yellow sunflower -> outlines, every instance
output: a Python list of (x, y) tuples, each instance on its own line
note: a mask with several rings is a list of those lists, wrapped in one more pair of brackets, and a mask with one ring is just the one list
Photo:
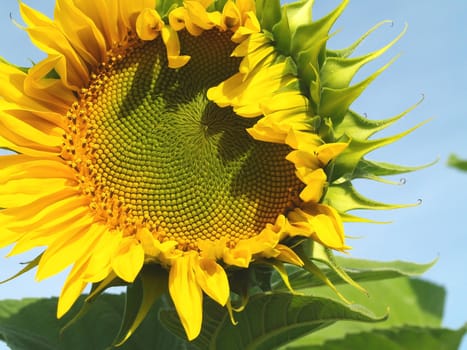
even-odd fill
[[(100, 291), (117, 279), (132, 284), (146, 266), (159, 266), (169, 275), (166, 286), (190, 341), (198, 336), (202, 322), (202, 302), (204, 294), (231, 310), (231, 293), (237, 289), (229, 280), (232, 272), (258, 263), (271, 265), (287, 280), (283, 262), (312, 270), (308, 256), (297, 248), (304, 240), (324, 247), (345, 252), (342, 218), (356, 220), (345, 212), (368, 202), (354, 191), (350, 180), (360, 176), (364, 154), (399, 137), (370, 142), (365, 140), (387, 123), (366, 121), (348, 109), (353, 100), (385, 67), (361, 83), (349, 86), (359, 67), (383, 53), (392, 43), (380, 50), (360, 58), (348, 58), (356, 44), (347, 50), (331, 51), (325, 48), (330, 29), (348, 1), (317, 22), (311, 19), (312, 0), (281, 6), (279, 1), (229, 0), (134, 0), (57, 0), (53, 21), (23, 3), (19, 3), (26, 30), (34, 44), (48, 56), (28, 69), (0, 62), (0, 147), (16, 152), (1, 157), (0, 182), (0, 247), (14, 244), (10, 256), (38, 247), (44, 247), (43, 253), (27, 267), (37, 266), (37, 280), (42, 280), (72, 266), (58, 301), (58, 318), (65, 314), (90, 282)], [(367, 175), (377, 176), (385, 166), (366, 161)]]

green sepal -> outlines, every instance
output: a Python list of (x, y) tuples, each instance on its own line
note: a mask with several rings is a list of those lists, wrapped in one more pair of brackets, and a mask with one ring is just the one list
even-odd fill
[(183, 6), (183, 1), (181, 0), (158, 0), (156, 3), (156, 10), (164, 21), (164, 22), (168, 23), (168, 14), (173, 10), (178, 7)]
[(274, 38), (275, 46), (276, 50), (280, 53), (287, 56), (290, 54), (291, 32), (290, 33), (289, 20), (287, 14), (287, 9), (283, 6), (282, 11), (281, 20), (274, 25), (272, 29), (272, 33)]
[(281, 20), (281, 7), (280, 0), (256, 0), (256, 14), (259, 21), (262, 29), (267, 31), (272, 32), (274, 25)]
[(213, 3), (210, 4), (207, 9), (210, 11), (218, 11), (222, 13), (224, 7), (228, 0), (214, 0)]
[(327, 117), (332, 120), (334, 125), (341, 123), (350, 106), (372, 82), (396, 60), (398, 56), (395, 56), (392, 60), (362, 81), (351, 86), (337, 89), (328, 87), (323, 87), (322, 90), (321, 99), (318, 112), (322, 117)]
[(59, 333), (60, 337), (63, 337), (65, 332), (79, 321), (85, 316), (86, 316), (91, 309), (92, 309), (93, 303), (85, 300), (83, 304), (81, 306), (78, 312), (75, 314), (73, 316), (64, 326), (60, 328)]
[(251, 280), (252, 272), (248, 269), (236, 269), (234, 270), (231, 269), (227, 270), (228, 274), (228, 280), (229, 278), (231, 292), (239, 296), (240, 300), (244, 300), (248, 299), (249, 291), (251, 284)]
[(16, 68), (24, 73), (26, 73), (27, 74), (30, 68), (26, 67), (17, 66), (17, 65), (11, 63), (7, 60), (2, 57), (0, 57), (0, 62), (9, 66)]
[(406, 33), (407, 25), (402, 32), (398, 36), (385, 46), (375, 51), (362, 56), (353, 58), (333, 57), (327, 57), (320, 72), (322, 84), (324, 86), (331, 89), (343, 89), (348, 87), (359, 70), (366, 64), (376, 59), (384, 53), (390, 48)]
[(85, 299), (78, 312), (61, 328), (59, 332), (60, 336), (62, 336), (66, 330), (75, 324), (80, 320), (86, 315), (88, 314), (97, 298), (105, 292), (109, 288), (113, 287), (126, 285), (126, 282), (118, 278), (115, 273), (112, 272), (103, 280), (97, 283), (93, 283), (91, 290), (89, 294)]
[(363, 178), (384, 183), (394, 185), (400, 185), (404, 184), (403, 179), (396, 181), (392, 181), (380, 176), (391, 176), (398, 175), (419, 170), (423, 169), (435, 164), (439, 160), (436, 160), (430, 163), (419, 166), (403, 166), (382, 162), (371, 161), (364, 159), (362, 159), (357, 166), (353, 174), (354, 178)]
[[(360, 209), (373, 210), (389, 210), (410, 207), (418, 205), (417, 203), (413, 204), (388, 204), (372, 200), (364, 196), (358, 192), (350, 181), (345, 181), (345, 182), (332, 184), (328, 187), (326, 195), (323, 202), (328, 205), (332, 206), (334, 208), (340, 213), (347, 213), (348, 211)], [(354, 216), (352, 221), (362, 221), (355, 216)]]
[(315, 71), (319, 70), (321, 65), (322, 56), (326, 48), (326, 43), (329, 37), (329, 32), (334, 23), (344, 10), (349, 0), (344, 0), (337, 8), (326, 16), (316, 21), (297, 27), (295, 31), (292, 33), (291, 54), (297, 63), (300, 78), (308, 84), (316, 79)]
[(113, 345), (118, 347), (125, 343), (138, 327), (144, 319), (154, 303), (168, 290), (168, 274), (166, 270), (157, 265), (145, 265), (138, 276), (134, 283), (130, 284), (127, 288), (124, 313), (121, 327), (114, 341)]
[(387, 20), (385, 20), (380, 22), (374, 26), (364, 34), (355, 41), (354, 43), (347, 47), (343, 49), (333, 50), (327, 50), (327, 57), (340, 57), (345, 58), (350, 56), (366, 38), (370, 35), (380, 27), (385, 24), (390, 23), (392, 24), (394, 22)]
[(448, 159), (448, 165), (452, 167), (459, 169), (457, 170), (467, 171), (467, 160), (460, 159), (460, 158), (453, 154), (451, 154)]
[(304, 264), (302, 269), (313, 275), (326, 285), (343, 301), (348, 304), (351, 304), (337, 289), (333, 283), (326, 275), (317, 265), (312, 262), (310, 258), (308, 258), (308, 254), (303, 245), (299, 245), (295, 251), (299, 257), (300, 257)]
[(348, 110), (346, 114), (339, 123), (334, 123), (333, 127), (334, 131), (334, 137), (339, 140), (346, 135), (351, 138), (367, 139), (376, 133), (385, 129), (406, 115), (418, 106), (423, 100), (423, 99), (418, 102), (401, 113), (393, 117), (382, 120), (372, 120), (360, 115), (352, 110)]
[(12, 276), (2, 281), (0, 281), (0, 284), (3, 284), (8, 282), (20, 276), (34, 268), (38, 265), (43, 253), (42, 253), (32, 260), (24, 264), (26, 264), (27, 265), (18, 272)]
[(319, 104), (320, 104), (321, 98), (321, 83), (320, 76), (318, 71), (314, 66), (310, 65), (309, 68), (312, 72), (311, 74), (315, 77), (314, 79), (309, 81), (309, 94), (311, 98), (310, 103), (312, 107), (314, 113), (317, 113)]
[(312, 7), (314, 3), (314, 0), (303, 0), (298, 2), (286, 4), (282, 7), (287, 10), (286, 11), (287, 16), (290, 30), (292, 33), (296, 31), (297, 27), (301, 26), (306, 25), (312, 21)]
[[(292, 287), (290, 283), (289, 279), (284, 263), (275, 259), (261, 259), (256, 262), (259, 264), (263, 264), (274, 269), (281, 278), (283, 282), (291, 293), (295, 294), (295, 292)], [(271, 275), (269, 275), (269, 290), (271, 290)]]
[(117, 286), (126, 286), (126, 282), (117, 277), (117, 275), (112, 271), (106, 278), (99, 282), (93, 284), (90, 292), (88, 296), (86, 297), (85, 302), (92, 302), (98, 297), (105, 291), (109, 288)]
[(325, 264), (344, 281), (362, 292), (368, 295), (368, 292), (360, 285), (351, 278), (347, 273), (338, 263), (335, 258), (331, 249), (325, 247), (317, 242), (316, 241), (313, 245), (313, 254), (312, 259), (320, 262)]
[(249, 278), (247, 290), (247, 294), (254, 294), (260, 292), (269, 292), (271, 289), (271, 277), (273, 270), (272, 264), (265, 263), (266, 259), (260, 259), (250, 266), (248, 270), (249, 272)]
[(315, 0), (304, 0), (293, 3), (285, 4), (282, 9), (281, 19), (273, 26), (272, 31), (277, 50), (284, 55), (290, 55), (291, 51), (292, 37), (292, 33), (295, 33), (298, 27), (308, 25), (312, 20), (312, 7)]
[[(394, 261), (380, 261), (357, 259), (340, 256), (334, 256), (335, 263), (343, 269), (348, 276), (354, 281), (364, 284), (371, 281), (379, 281), (403, 277), (411, 277), (418, 276), (424, 273), (434, 265), (438, 259), (428, 263), (420, 264), (398, 260)], [(305, 270), (299, 267), (293, 266), (287, 266), (287, 272), (292, 286), (295, 290), (313, 293), (316, 287), (324, 287), (322, 280), (310, 278), (310, 274)], [(353, 295), (357, 295), (353, 290), (348, 288), (348, 283), (332, 268), (326, 266), (321, 270), (335, 285), (339, 285), (345, 289), (347, 288)], [(273, 292), (284, 292), (288, 290), (280, 277), (274, 274), (272, 278), (272, 288)]]
[(341, 179), (344, 180), (351, 180), (357, 178), (358, 172), (356, 169), (360, 166), (365, 167), (367, 164), (361, 162), (364, 158), (365, 155), (377, 149), (395, 142), (412, 132), (427, 122), (423, 122), (401, 133), (388, 137), (373, 140), (360, 139), (356, 136), (352, 135), (347, 135), (351, 139), (348, 146), (334, 161), (333, 173), (330, 179), (331, 182)]
[(350, 223), (362, 223), (381, 224), (389, 224), (392, 222), (390, 221), (379, 221), (362, 217), (361, 217), (347, 213), (338, 213), (341, 217), (343, 222)]

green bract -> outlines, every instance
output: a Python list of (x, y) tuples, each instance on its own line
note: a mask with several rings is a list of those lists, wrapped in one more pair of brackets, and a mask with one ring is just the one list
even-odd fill
[(351, 57), (352, 53), (364, 39), (385, 22), (380, 23), (363, 35), (353, 44), (345, 49), (333, 50), (327, 48), (327, 43), (332, 34), (331, 29), (348, 4), (348, 0), (343, 1), (337, 8), (326, 16), (314, 21), (312, 15), (313, 0), (301, 1), (281, 6), (279, 1), (257, 1), (257, 13), (263, 28), (272, 35), (277, 51), (282, 55), (291, 57), (301, 84), (300, 90), (309, 97), (313, 126), (326, 142), (348, 142), (350, 146), (327, 168), (329, 185), (323, 201), (338, 210), (346, 221), (367, 221), (366, 219), (350, 215), (349, 211), (360, 209), (376, 210), (401, 208), (407, 205), (387, 204), (366, 198), (357, 191), (351, 182), (356, 179), (368, 179), (391, 183), (383, 177), (414, 171), (423, 167), (409, 167), (367, 160), (365, 156), (372, 151), (390, 144), (407, 135), (418, 126), (394, 136), (377, 139), (371, 137), (388, 127), (412, 110), (415, 106), (392, 118), (385, 120), (370, 120), (350, 109), (352, 104), (376, 77), (390, 66), (395, 58), (362, 81), (354, 83), (353, 78), (364, 65), (380, 57), (404, 35), (406, 28), (392, 41), (380, 49), (358, 57)]

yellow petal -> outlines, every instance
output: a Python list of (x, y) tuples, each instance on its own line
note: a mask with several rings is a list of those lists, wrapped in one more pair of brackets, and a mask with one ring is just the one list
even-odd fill
[(306, 168), (298, 168), (296, 174), (299, 179), (306, 184), (306, 187), (301, 191), (299, 197), (305, 202), (309, 202), (318, 203), (323, 195), (325, 185), (327, 178), (326, 174), (322, 168), (317, 169), (312, 171)]
[(186, 333), (189, 340), (196, 338), (200, 333), (202, 321), (202, 304), (203, 296), (201, 288), (198, 284), (193, 269), (193, 256), (188, 254), (175, 260), (170, 270), (169, 277), (169, 292)]
[(142, 268), (144, 263), (144, 251), (141, 245), (135, 238), (131, 237), (127, 237), (122, 240), (113, 258), (111, 263), (113, 269), (118, 276), (127, 282), (133, 282)]
[(0, 207), (5, 208), (23, 206), (49, 194), (57, 191), (57, 189), (64, 189), (68, 187), (70, 180), (61, 178), (24, 178), (10, 181), (3, 184), (0, 194)]
[(254, 0), (236, 0), (236, 4), (238, 7), (240, 11), (240, 12), (244, 14), (253, 11), (251, 12), (255, 12), (256, 8), (256, 4)]
[(280, 252), (276, 259), (281, 261), (295, 265), (300, 267), (304, 265), (304, 264), (301, 258), (291, 249), (287, 246), (286, 245), (278, 244), (275, 248)]
[(184, 7), (186, 8), (188, 16), (189, 16), (191, 21), (197, 26), (205, 30), (213, 29), (214, 25), (207, 13), (205, 7), (197, 1), (189, 0), (184, 0)]
[(310, 150), (310, 149), (314, 151), (316, 148), (324, 143), (319, 136), (313, 133), (304, 131), (294, 130), (292, 129), (287, 137), (286, 142), (288, 145), (294, 149)]
[[(239, 72), (245, 74), (246, 76), (251, 72), (258, 68), (260, 64), (264, 67), (270, 66), (275, 57), (275, 50), (274, 46), (269, 44), (262, 47), (253, 51), (249, 52), (248, 53), (241, 62), (239, 68)], [(277, 99), (272, 99), (272, 101), (279, 102), (288, 102), (287, 100)]]
[(301, 209), (297, 208), (292, 211), (288, 214), (288, 220), (291, 226), (288, 228), (288, 232), (292, 235), (296, 234), (311, 237), (320, 243), (327, 247), (338, 250), (345, 250), (350, 248), (344, 244), (344, 233), (342, 220), (336, 210), (329, 206), (321, 204), (314, 204), (312, 205), (308, 205)]
[(82, 279), (87, 282), (92, 282), (94, 283), (102, 280), (110, 274), (112, 270), (111, 263), (112, 257), (115, 253), (122, 238), (120, 233), (106, 229), (98, 238), (93, 248), (93, 252), (89, 259), (86, 270), (82, 275)]
[(307, 150), (295, 150), (289, 153), (286, 157), (286, 159), (294, 164), (297, 169), (304, 168), (311, 170), (318, 169), (322, 167), (322, 163), (318, 161), (316, 154), (312, 148)]
[(247, 12), (245, 16), (243, 16), (243, 25), (238, 28), (232, 36), (231, 40), (236, 43), (240, 43), (250, 36), (261, 31), (261, 26), (254, 12), (250, 11), (251, 12)]
[[(32, 90), (25, 93), (25, 83), (28, 77), (26, 73), (16, 67), (6, 63), (0, 62), (0, 96), (2, 96), (2, 106), (8, 106), (6, 102), (10, 102), (10, 106), (17, 106), (16, 109), (21, 108), (25, 108), (29, 110), (46, 111), (55, 115), (54, 111), (49, 110), (42, 104), (32, 97), (37, 97)], [(62, 104), (63, 108), (61, 112), (65, 112), (70, 106), (66, 104)], [(10, 107), (10, 109), (15, 109), (14, 107)]]
[(0, 125), (1, 135), (8, 140), (23, 147), (27, 147), (45, 152), (59, 154), (61, 147), (63, 130), (52, 124), (40, 118), (35, 118), (32, 114), (25, 111), (5, 111), (0, 109)]
[(348, 143), (331, 143), (320, 146), (317, 150), (317, 156), (320, 161), (323, 165), (327, 165), (330, 160), (335, 158), (336, 157), (346, 149), (348, 145)]
[(256, 33), (258, 34), (253, 34), (243, 41), (237, 46), (236, 46), (231, 55), (235, 57), (244, 57), (258, 50), (273, 46), (274, 43), (267, 37), (262, 33)]
[(85, 288), (87, 283), (83, 281), (81, 277), (87, 266), (86, 262), (82, 263), (82, 262), (74, 265), (72, 270), (69, 274), (62, 289), (58, 302), (57, 311), (57, 318), (61, 318), (72, 306), (79, 297)]
[(131, 1), (118, 1), (119, 7), (120, 16), (124, 26), (128, 29), (132, 29), (136, 28), (136, 20), (139, 14), (143, 9), (148, 8), (152, 9), (156, 8), (156, 0), (133, 0)]
[[(37, 100), (29, 105), (23, 106), (17, 103), (0, 100), (0, 111), (20, 119), (30, 121), (35, 125), (50, 128), (60, 127), (58, 128), (62, 134), (67, 122), (63, 116), (70, 106), (67, 106), (65, 110), (56, 104), (49, 108), (45, 108), (37, 103)], [(23, 83), (24, 85), (28, 85), (27, 78)], [(26, 95), (27, 91), (22, 91), (19, 93)], [(60, 104), (62, 103), (58, 101), (53, 101)], [(28, 104), (27, 100), (23, 101)]]
[(51, 19), (50, 19), (39, 11), (36, 10), (32, 8), (21, 2), (19, 3), (22, 17), (27, 26), (49, 26), (53, 25)]
[(271, 99), (263, 101), (261, 106), (264, 116), (251, 128), (247, 129), (248, 133), (257, 140), (279, 143), (286, 143), (292, 130), (306, 130), (310, 128), (309, 124), (311, 118), (308, 103), (308, 99), (298, 91), (288, 91), (286, 92), (276, 93)]
[(226, 273), (223, 268), (212, 259), (197, 258), (194, 264), (194, 269), (197, 282), (204, 292), (210, 297), (222, 306), (225, 306), (228, 300), (230, 292), (229, 284)]
[(69, 166), (67, 166), (59, 157), (47, 159), (20, 154), (16, 154), (14, 155), (6, 155), (2, 156), (2, 168), (0, 168), (0, 184), (4, 184), (8, 181), (24, 178), (62, 178), (71, 180), (75, 178), (75, 175)]
[[(29, 240), (37, 233), (39, 237), (42, 234), (56, 232), (70, 225), (68, 221), (76, 221), (89, 211), (89, 199), (80, 195), (68, 195), (67, 190), (63, 190), (62, 193), (48, 195), (40, 198), (29, 205), (22, 206), (17, 208), (10, 208), (16, 218), (16, 222), (8, 224), (8, 228), (18, 231), (26, 231)], [(29, 212), (30, 208), (37, 208), (36, 202), (42, 202), (48, 203), (50, 197), (56, 200), (39, 211), (25, 218), (20, 218), (20, 211)]]
[(93, 21), (87, 16), (71, 2), (67, 0), (57, 0), (54, 14), (55, 22), (79, 54), (89, 65), (95, 69), (99, 66), (99, 64), (105, 61), (107, 49), (104, 37)]
[(221, 25), (224, 30), (229, 29), (235, 31), (241, 24), (241, 13), (239, 9), (235, 3), (231, 0), (230, 0), (225, 3), (225, 4), (222, 11), (221, 24)]
[(89, 256), (92, 247), (99, 236), (103, 231), (102, 225), (92, 225), (92, 216), (84, 217), (75, 224), (70, 225), (68, 229), (64, 229), (56, 235), (54, 242), (47, 248), (39, 263), (36, 276), (37, 280), (42, 280), (56, 274), (81, 258), (85, 256)]
[(164, 25), (164, 23), (161, 18), (159, 14), (155, 9), (151, 8), (146, 8), (141, 12), (137, 18), (136, 23), (136, 30), (138, 35), (140, 39), (148, 41), (157, 38)]
[(7, 218), (7, 217), (0, 215), (0, 227), (2, 227), (2, 230), (0, 236), (0, 249), (8, 246), (19, 240), (25, 233), (23, 232), (17, 232), (4, 227), (3, 224), (3, 219)]
[(143, 228), (138, 232), (136, 237), (140, 240), (142, 246), (146, 256), (154, 258), (160, 257), (158, 256), (162, 254), (162, 259), (166, 259), (170, 258), (173, 254), (175, 249), (178, 244), (176, 241), (166, 241), (162, 243), (157, 240), (152, 232), (150, 232), (147, 228)]
[(186, 9), (182, 7), (180, 7), (173, 10), (169, 13), (169, 23), (171, 28), (175, 31), (179, 31), (185, 28), (185, 23)]
[[(63, 32), (53, 24), (45, 26), (33, 26), (26, 29), (33, 43), (40, 49), (54, 58), (59, 57), (60, 59), (54, 67), (64, 83), (69, 89), (77, 90), (81, 87), (85, 86), (89, 81), (89, 72), (85, 62), (68, 41)], [(23, 19), (25, 18), (27, 12), (23, 11), (27, 6), (20, 2)]]
[(179, 40), (178, 35), (175, 30), (168, 26), (164, 26), (161, 31), (163, 40), (167, 50), (168, 64), (169, 68), (180, 68), (187, 64), (190, 59), (190, 56), (180, 56), (180, 44)]
[[(214, 102), (221, 107), (225, 107), (233, 105), (233, 102), (236, 97), (242, 90), (240, 86), (243, 82), (243, 74), (237, 73), (232, 76), (217, 86), (211, 88), (207, 91), (207, 95), (208, 99)], [(238, 87), (236, 90), (235, 87)]]
[(252, 259), (252, 254), (249, 248), (250, 247), (240, 246), (237, 245), (237, 247), (230, 249), (225, 249), (223, 256), (223, 260), (226, 264), (230, 265), (235, 266), (246, 268), (248, 267)]
[[(2, 221), (5, 225), (13, 227), (13, 223), (17, 223), (17, 225), (25, 225), (41, 219), (50, 207), (51, 208), (55, 203), (59, 207), (62, 203), (57, 203), (68, 198), (77, 196), (78, 192), (74, 189), (70, 188), (61, 189), (24, 206), (8, 208), (0, 211), (0, 218), (4, 216), (6, 221)], [(4, 223), (9, 221), (9, 224)]]
[(285, 64), (280, 63), (269, 67), (264, 67), (260, 70), (256, 70), (250, 74), (246, 80), (244, 74), (238, 73), (224, 81), (217, 86), (209, 89), (207, 93), (208, 98), (217, 104), (221, 107), (232, 106), (235, 112), (239, 115), (245, 117), (257, 117), (263, 114), (261, 105), (264, 101), (273, 97), (275, 92), (282, 86), (287, 85), (292, 77), (284, 77)]
[(124, 28), (118, 23), (116, 23), (115, 19), (119, 19), (119, 1), (98, 1), (78, 0), (74, 0), (74, 5), (89, 17), (95, 24), (106, 40), (106, 46), (108, 49), (112, 48), (115, 43), (121, 43), (128, 34), (128, 28)]
[(29, 69), (28, 74), (24, 82), (24, 90), (26, 94), (36, 99), (45, 105), (50, 107), (51, 111), (64, 114), (68, 111), (69, 108), (77, 99), (72, 89), (60, 79), (46, 78), (46, 75), (56, 67), (62, 63), (63, 59), (61, 56), (54, 55), (56, 56), (50, 56), (35, 65)]
[(76, 192), (72, 190), (61, 190), (41, 198), (29, 204), (19, 207), (4, 209), (0, 211), (0, 227), (2, 227), (2, 233), (0, 236), (0, 248), (19, 240), (27, 234), (32, 233), (22, 228), (28, 224), (40, 220), (44, 217), (47, 210), (55, 205), (61, 207), (61, 201), (67, 198), (75, 196)]

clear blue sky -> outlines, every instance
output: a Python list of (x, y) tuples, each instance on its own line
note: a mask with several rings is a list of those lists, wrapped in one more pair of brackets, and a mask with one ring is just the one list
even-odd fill
[[(415, 203), (421, 198), (422, 204), (413, 208), (371, 214), (371, 218), (393, 222), (387, 225), (347, 225), (347, 234), (363, 238), (350, 241), (353, 257), (383, 260), (399, 259), (425, 263), (439, 256), (439, 261), (424, 277), (447, 288), (447, 298), (444, 326), (457, 328), (467, 321), (467, 203), (467, 174), (445, 167), (447, 157), (452, 151), (467, 159), (467, 112), (464, 104), (467, 99), (467, 1), (463, 0), (387, 0), (383, 1), (353, 0), (334, 28), (337, 32), (330, 42), (330, 48), (340, 48), (346, 46), (379, 21), (389, 19), (393, 24), (384, 25), (365, 42), (357, 53), (363, 53), (380, 47), (396, 36), (408, 22), (408, 32), (383, 58), (362, 71), (357, 80), (386, 62), (393, 56), (401, 54), (398, 60), (378, 78), (353, 106), (354, 110), (376, 119), (389, 117), (400, 113), (424, 96), (423, 103), (389, 131), (396, 133), (427, 119), (433, 120), (398, 143), (372, 154), (369, 158), (408, 165), (428, 163), (439, 157), (439, 162), (430, 168), (403, 176), (406, 184), (397, 186), (359, 182), (360, 191), (371, 197), (395, 203)], [(17, 65), (29, 65), (29, 59), (37, 60), (42, 56), (30, 43), (26, 35), (10, 21), (10, 14), (20, 22), (17, 0), (1, 0), (0, 8), (0, 55)], [(38, 284), (34, 282), (30, 274), (0, 287), (0, 299), (57, 295), (64, 280), (63, 274)], [(17, 270), (21, 258), (0, 259), (0, 279), (6, 278)], [(315, 17), (325, 13), (338, 4), (337, 0), (316, 0)], [(30, 0), (26, 3), (52, 14), (54, 0)], [(0, 252), (0, 256), (7, 254), (5, 250)], [(467, 340), (462, 348), (467, 350)]]

